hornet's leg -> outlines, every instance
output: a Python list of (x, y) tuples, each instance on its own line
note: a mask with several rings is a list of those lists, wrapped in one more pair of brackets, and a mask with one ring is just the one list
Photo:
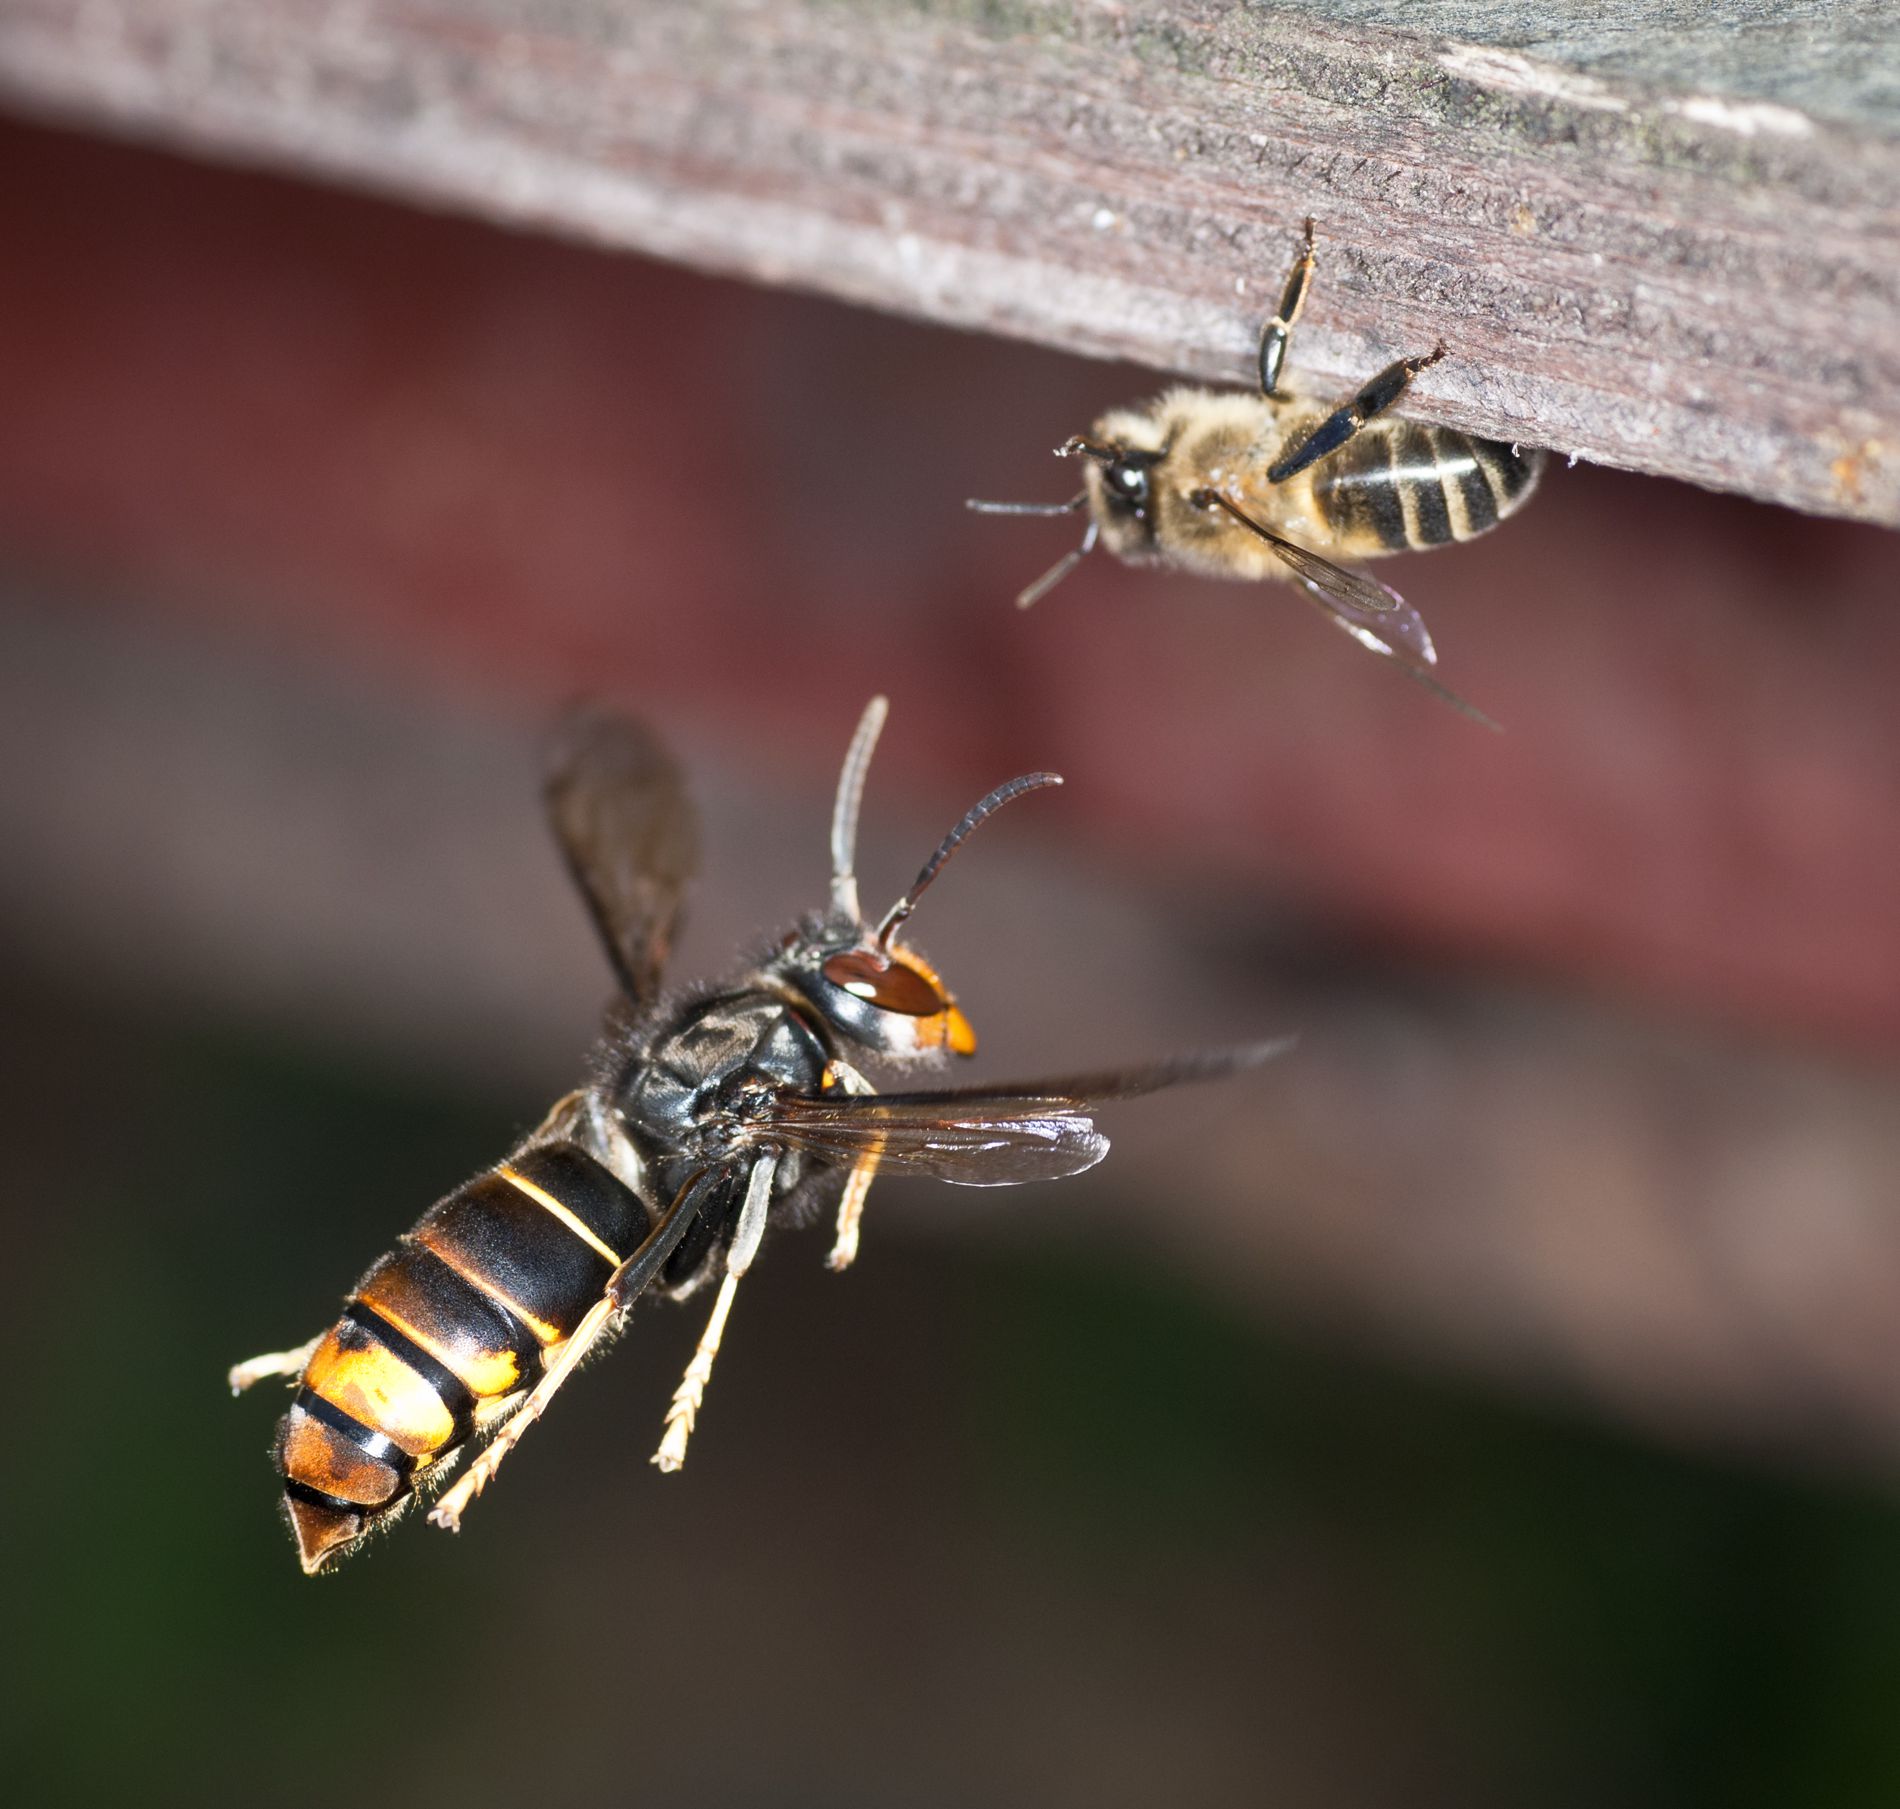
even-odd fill
[(1304, 246), (1288, 278), (1277, 314), (1264, 326), (1259, 347), (1259, 371), (1262, 393), (1269, 398), (1278, 395), (1278, 381), (1289, 349), (1291, 332), (1303, 309), (1316, 264), (1313, 237), (1313, 222), (1310, 217), (1305, 221)]
[(233, 1395), (240, 1395), (257, 1382), (270, 1377), (299, 1377), (327, 1333), (320, 1333), (304, 1344), (293, 1349), (259, 1355), (233, 1366), (228, 1373), (228, 1383)]
[[(855, 1260), (859, 1246), (861, 1217), (869, 1186), (878, 1166), (875, 1154), (860, 1158), (849, 1173), (839, 1207), (834, 1245), (826, 1260), (826, 1267), (835, 1272), (842, 1272)], [(832, 1072), (844, 1089), (853, 1095), (869, 1095), (876, 1091), (866, 1079), (846, 1063), (833, 1063)]]
[(1360, 429), (1394, 404), (1409, 386), (1415, 374), (1445, 357), (1446, 347), (1441, 343), (1431, 354), (1399, 360), (1390, 365), (1317, 426), (1295, 446), (1284, 452), (1267, 473), (1268, 483), (1279, 484), (1345, 445)]
[(590, 1308), (573, 1334), (557, 1349), (538, 1384), (461, 1477), (430, 1510), (428, 1521), (449, 1531), (459, 1531), (462, 1513), (490, 1482), (505, 1457), (543, 1413), (551, 1399), (623, 1309), (649, 1283), (696, 1218), (709, 1184), (723, 1178), (719, 1170), (693, 1177), (681, 1191), (667, 1216), (609, 1281), (601, 1299)]
[(750, 1266), (761, 1241), (778, 1164), (776, 1153), (761, 1155), (753, 1165), (737, 1228), (727, 1254), (726, 1270), (710, 1319), (667, 1412), (663, 1439), (651, 1461), (665, 1474), (681, 1469), (740, 1278)]
[(450, 1531), (459, 1531), (462, 1512), (493, 1478), (505, 1456), (542, 1414), (551, 1399), (597, 1341), (616, 1310), (611, 1296), (604, 1296), (591, 1307), (573, 1334), (562, 1344), (537, 1385), (462, 1476), (433, 1507), (428, 1515), (429, 1522)]
[(878, 1164), (875, 1155), (860, 1159), (849, 1173), (840, 1205), (834, 1246), (826, 1259), (826, 1267), (834, 1272), (841, 1272), (850, 1266), (858, 1253), (860, 1238), (860, 1224), (864, 1203)]

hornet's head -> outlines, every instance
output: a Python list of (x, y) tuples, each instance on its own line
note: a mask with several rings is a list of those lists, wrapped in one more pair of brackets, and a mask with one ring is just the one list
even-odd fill
[(840, 1035), (889, 1059), (973, 1054), (977, 1043), (972, 1027), (933, 968), (920, 954), (897, 943), (897, 932), (956, 848), (989, 815), (1023, 792), (1062, 782), (1056, 774), (1038, 773), (1012, 780), (981, 799), (947, 835), (907, 892), (872, 926), (861, 914), (855, 870), (856, 827), (866, 771), (889, 706), (881, 696), (866, 706), (841, 773), (831, 830), (832, 882), (830, 909), (788, 938), (768, 968), (795, 988)]

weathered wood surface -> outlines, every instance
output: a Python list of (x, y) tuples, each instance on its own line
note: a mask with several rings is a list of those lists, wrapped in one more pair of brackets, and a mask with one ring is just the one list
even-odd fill
[(1271, 9), (1216, 0), (709, 0), (691, 7), (610, 0), (10, 0), (0, 12), (0, 93), (19, 106), (330, 176), (961, 325), (1213, 378), (1241, 379), (1303, 214), (1319, 218), (1325, 261), (1294, 361), (1308, 385), (1330, 388), (1443, 337), (1456, 353), (1419, 382), (1418, 411), (1496, 435), (1821, 511), (1900, 525), (1900, 51), (1885, 2), (1619, 6), (1553, 29), (1544, 8), (1335, 0)]

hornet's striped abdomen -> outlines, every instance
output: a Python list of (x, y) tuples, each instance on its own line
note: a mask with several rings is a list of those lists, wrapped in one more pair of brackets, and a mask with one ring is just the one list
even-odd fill
[(594, 1158), (570, 1142), (532, 1148), (438, 1202), (357, 1285), (341, 1318), (312, 1354), (279, 1433), (277, 1456), (288, 1512), (307, 1573), (364, 1534), (375, 1521), (403, 1504), (421, 1475), (496, 1418), (541, 1375), (545, 1353), (564, 1342), (603, 1295), (611, 1275), (649, 1233), (648, 1215), (638, 1197)]
[(1528, 498), (1543, 467), (1542, 449), (1518, 450), (1503, 442), (1477, 438), (1451, 429), (1392, 419), (1372, 424), (1313, 469), (1312, 493), (1317, 511), (1336, 536), (1339, 549), (1355, 557), (1423, 549), (1472, 538), (1490, 529)]

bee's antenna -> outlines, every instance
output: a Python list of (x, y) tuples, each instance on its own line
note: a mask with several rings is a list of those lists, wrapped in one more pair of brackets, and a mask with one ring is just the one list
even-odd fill
[[(1092, 519), (1079, 547), (1065, 555), (1037, 580), (1018, 595), (1016, 602), (1020, 610), (1029, 608), (1063, 580), (1081, 559), (1094, 549), (1099, 536), (1099, 525)], [(966, 509), (987, 514), (1047, 517), (1075, 513), (1087, 506), (1088, 495), (1086, 489), (1066, 502), (1058, 504), (992, 502), (974, 499), (966, 501)], [(1058, 449), (1058, 456), (1068, 456), (1086, 444), (1078, 439)]]
[(831, 826), (832, 896), (831, 903), (833, 916), (847, 916), (853, 923), (862, 922), (855, 868), (855, 845), (861, 801), (868, 767), (888, 711), (888, 698), (879, 694), (868, 702), (853, 736), (839, 779)]
[(1059, 584), (1096, 545), (1099, 537), (1099, 524), (1092, 519), (1079, 546), (1067, 553), (1036, 581), (1019, 594), (1016, 600), (1019, 609), (1028, 609)]
[(1087, 505), (1087, 494), (1085, 490), (1065, 502), (1052, 504), (1036, 503), (1017, 503), (967, 499), (965, 507), (970, 511), (987, 514), (1050, 517), (1077, 512)]
[(893, 905), (878, 926), (874, 940), (879, 949), (887, 949), (893, 933), (914, 911), (916, 904), (961, 843), (988, 817), (1016, 798), (1034, 790), (1063, 784), (1060, 774), (1038, 772), (1018, 777), (994, 789), (970, 808), (939, 845), (904, 896)]

